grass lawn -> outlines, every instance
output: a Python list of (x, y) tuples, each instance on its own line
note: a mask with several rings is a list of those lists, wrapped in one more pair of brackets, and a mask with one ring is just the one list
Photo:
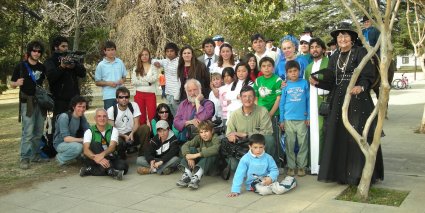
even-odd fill
[[(365, 203), (383, 205), (399, 207), (409, 193), (410, 192), (397, 190), (374, 187), (371, 187), (369, 192), (369, 196), (368, 200)], [(336, 199), (339, 200), (349, 201), (356, 202), (364, 202), (355, 197), (357, 191), (357, 187), (355, 186), (350, 186), (342, 192)]]
[[(28, 187), (35, 183), (42, 181), (50, 180), (55, 178), (77, 173), (81, 165), (77, 164), (64, 167), (59, 167), (53, 158), (49, 163), (37, 164), (31, 164), (31, 168), (27, 170), (21, 170), (19, 167), (20, 141), (22, 125), (18, 121), (18, 103), (8, 103), (6, 104), (0, 104), (0, 130), (0, 195), (3, 195), (15, 189)], [(91, 108), (86, 115), (90, 123), (93, 124), (93, 110), (97, 107), (102, 107), (104, 102), (96, 99), (93, 104), (90, 104)]]

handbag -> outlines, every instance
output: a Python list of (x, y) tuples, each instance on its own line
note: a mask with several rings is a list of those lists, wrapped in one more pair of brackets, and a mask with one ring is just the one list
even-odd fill
[(323, 94), (324, 99), (322, 103), (320, 105), (318, 111), (319, 115), (325, 117), (329, 115), (331, 108), (330, 110), (331, 106), (330, 105), (328, 96), (324, 96), (324, 91)]
[(24, 62), (24, 64), (31, 78), (35, 83), (36, 84), (35, 98), (40, 108), (45, 109), (43, 110), (53, 111), (54, 106), (54, 102), (52, 98), (50, 93), (45, 89), (41, 86), (37, 85), (36, 79), (35, 78), (33, 74), (33, 72), (27, 63), (28, 62)]

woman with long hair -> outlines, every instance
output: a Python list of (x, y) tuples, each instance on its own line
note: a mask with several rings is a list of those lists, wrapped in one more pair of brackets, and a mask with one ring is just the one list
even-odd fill
[(170, 107), (168, 105), (164, 103), (160, 103), (157, 107), (156, 109), (156, 113), (154, 117), (151, 122), (153, 136), (155, 136), (157, 134), (156, 123), (161, 120), (165, 120), (169, 124), (170, 128), (176, 136), (177, 136), (179, 132), (178, 131), (174, 126), (173, 124), (174, 116), (172, 115)]
[(137, 59), (137, 64), (132, 73), (131, 80), (132, 85), (135, 87), (136, 91), (134, 98), (134, 100), (139, 106), (141, 114), (140, 119), (140, 124), (146, 124), (150, 125), (150, 122), (153, 118), (155, 114), (156, 104), (156, 95), (158, 76), (158, 72), (156, 67), (151, 65), (151, 56), (150, 52), (147, 48), (143, 48), (139, 53)]
[(192, 47), (186, 44), (180, 51), (180, 55), (179, 62), (177, 70), (178, 78), (182, 86), (180, 88), (180, 101), (182, 101), (188, 97), (185, 91), (184, 86), (187, 80), (188, 79), (193, 78), (197, 80), (201, 83), (202, 89), (202, 94), (204, 97), (208, 97), (210, 92), (210, 75), (205, 65), (201, 62), (194, 56), (194, 52)]
[(210, 69), (212, 73), (216, 72), (222, 74), (223, 69), (227, 67), (231, 67), (234, 69), (237, 62), (235, 60), (233, 52), (233, 49), (231, 45), (227, 43), (225, 43), (220, 46), (220, 52), (219, 57), (217, 62), (212, 65)]
[(252, 86), (253, 84), (249, 76), (250, 76), (250, 69), (249, 65), (243, 62), (241, 62), (236, 65), (235, 74), (236, 76), (230, 88), (230, 92), (229, 90), (226, 95), (226, 99), (230, 101), (230, 103), (227, 107), (227, 118), (229, 118), (232, 112), (236, 110), (242, 106), (242, 103), (239, 96), (241, 89), (245, 86)]
[(249, 65), (250, 76), (250, 80), (253, 82), (255, 82), (256, 78), (261, 76), (263, 75), (261, 71), (259, 70), (256, 56), (252, 53), (247, 53), (241, 61)]

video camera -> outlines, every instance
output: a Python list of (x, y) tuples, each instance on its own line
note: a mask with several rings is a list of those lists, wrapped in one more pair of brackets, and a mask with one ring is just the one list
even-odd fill
[(67, 65), (72, 65), (78, 63), (82, 64), (84, 60), (84, 57), (86, 53), (85, 51), (68, 51), (60, 54), (62, 62)]

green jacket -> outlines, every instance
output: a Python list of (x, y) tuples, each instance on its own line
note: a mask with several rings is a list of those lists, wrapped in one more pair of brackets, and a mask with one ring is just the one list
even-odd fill
[[(306, 67), (304, 75), (304, 79), (308, 80), (312, 72), (312, 67), (314, 62), (311, 63)], [(328, 67), (329, 58), (324, 56), (323, 58), (322, 56), (322, 60), (321, 62), (320, 67), (319, 71), (320, 70), (324, 69)], [(318, 79), (323, 79), (323, 74), (319, 74)]]
[(213, 133), (212, 139), (209, 141), (203, 141), (200, 135), (195, 136), (192, 140), (187, 142), (181, 147), (181, 151), (183, 156), (190, 153), (190, 148), (196, 148), (201, 155), (201, 157), (208, 157), (216, 155), (218, 155), (220, 146), (220, 141), (218, 137), (214, 134)]

